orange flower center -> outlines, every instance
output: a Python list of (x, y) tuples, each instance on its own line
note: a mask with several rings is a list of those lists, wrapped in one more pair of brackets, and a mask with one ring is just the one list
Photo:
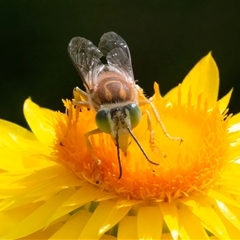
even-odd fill
[(184, 196), (188, 196), (194, 192), (203, 190), (205, 188), (210, 187), (213, 182), (217, 180), (220, 174), (229, 161), (229, 154), (230, 144), (228, 139), (227, 124), (228, 120), (225, 115), (220, 112), (217, 104), (209, 110), (208, 100), (199, 98), (197, 106), (192, 106), (191, 101), (191, 94), (189, 93), (189, 99), (186, 105), (181, 104), (181, 91), (179, 87), (179, 98), (178, 102), (174, 104), (162, 99), (159, 95), (155, 95), (152, 100), (157, 109), (168, 132), (172, 136), (183, 138), (183, 142), (175, 141), (171, 140), (165, 136), (160, 126), (156, 120), (150, 106), (144, 107), (151, 113), (151, 121), (155, 132), (154, 136), (155, 142), (155, 146), (150, 146), (149, 142), (150, 134), (148, 130), (147, 120), (147, 116), (143, 115), (139, 125), (133, 131), (135, 136), (151, 160), (160, 165), (153, 165), (147, 161), (137, 144), (132, 139), (126, 154), (121, 152), (122, 178), (118, 180), (119, 170), (117, 153), (117, 149), (110, 135), (103, 133), (92, 135), (89, 138), (95, 155), (99, 161), (94, 158), (90, 148), (86, 143), (85, 134), (90, 131), (97, 128), (95, 122), (95, 111), (77, 107), (73, 108), (68, 100), (65, 103), (66, 107), (71, 109), (71, 116), (59, 113), (57, 115), (56, 131), (57, 139), (54, 146), (56, 161), (63, 165), (73, 172), (84, 182), (88, 181), (93, 184), (97, 185), (110, 193), (119, 195), (126, 198), (140, 200), (168, 201)]

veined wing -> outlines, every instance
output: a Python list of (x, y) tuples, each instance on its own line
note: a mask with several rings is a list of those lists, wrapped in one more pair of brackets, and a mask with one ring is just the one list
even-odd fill
[(103, 35), (100, 40), (98, 47), (99, 49), (103, 54), (106, 58), (109, 65), (115, 68), (123, 74), (125, 74), (128, 81), (132, 82), (134, 81), (134, 77), (132, 68), (131, 57), (129, 49), (127, 44), (123, 38), (114, 32), (110, 32), (103, 34)]
[(102, 63), (100, 59), (103, 55), (99, 49), (90, 41), (82, 37), (74, 37), (70, 42), (68, 46), (68, 52), (72, 61), (76, 68), (79, 74), (83, 81), (84, 85), (87, 89), (88, 90), (92, 89), (96, 80), (97, 79), (95, 79), (100, 71), (104, 68), (104, 64)]

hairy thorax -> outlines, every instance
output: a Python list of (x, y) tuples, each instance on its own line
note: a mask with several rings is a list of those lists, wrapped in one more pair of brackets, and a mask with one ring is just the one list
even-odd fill
[(102, 105), (114, 103), (129, 102), (136, 102), (136, 95), (137, 97), (136, 91), (135, 84), (131, 83), (126, 80), (120, 75), (115, 73), (109, 72), (100, 75), (98, 81), (98, 85), (97, 85), (92, 89), (90, 94), (93, 107), (97, 111), (100, 107)]

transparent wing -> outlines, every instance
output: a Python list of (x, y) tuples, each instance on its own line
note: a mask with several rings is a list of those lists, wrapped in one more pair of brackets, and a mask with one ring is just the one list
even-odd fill
[(123, 38), (114, 32), (110, 32), (103, 34), (103, 35), (100, 40), (98, 47), (99, 49), (103, 54), (106, 58), (109, 65), (112, 66), (117, 69), (121, 72), (124, 72), (128, 77), (129, 81), (134, 81), (134, 77), (132, 68), (131, 57), (129, 49), (127, 44)]
[(68, 52), (72, 61), (76, 68), (84, 83), (85, 87), (89, 90), (91, 89), (94, 84), (95, 80), (95, 75), (96, 77), (98, 73), (104, 66), (104, 65), (100, 60), (100, 59), (103, 55), (99, 49), (90, 41), (84, 38), (80, 37), (74, 37), (70, 42), (68, 46)]

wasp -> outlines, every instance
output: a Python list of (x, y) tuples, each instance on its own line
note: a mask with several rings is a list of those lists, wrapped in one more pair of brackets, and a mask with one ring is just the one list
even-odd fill
[[(156, 118), (166, 136), (170, 139), (181, 141), (183, 140), (177, 137), (173, 137), (169, 135), (154, 105), (149, 99), (139, 100), (138, 94), (141, 89), (135, 82), (133, 72), (130, 53), (128, 46), (124, 39), (113, 31), (103, 34), (97, 47), (90, 41), (82, 37), (74, 37), (70, 42), (68, 46), (68, 53), (82, 80), (86, 91), (84, 91), (76, 86), (73, 91), (74, 98), (72, 104), (76, 106), (91, 108), (96, 112), (95, 120), (97, 128), (90, 131), (85, 134), (86, 144), (90, 150), (93, 158), (99, 161), (95, 155), (94, 150), (89, 139), (89, 136), (102, 133), (110, 134), (116, 146), (116, 151), (119, 168), (119, 180), (122, 176), (122, 169), (120, 155), (120, 150), (126, 154), (129, 144), (129, 137), (131, 137), (136, 143), (148, 162), (155, 165), (160, 164), (150, 160), (140, 143), (135, 136), (132, 131), (139, 123), (143, 114), (140, 109), (140, 105), (150, 104)], [(154, 135), (149, 112), (145, 110), (148, 120), (148, 128), (150, 132), (150, 144), (154, 145)], [(101, 60), (102, 56), (106, 58), (107, 64), (104, 64)]]

